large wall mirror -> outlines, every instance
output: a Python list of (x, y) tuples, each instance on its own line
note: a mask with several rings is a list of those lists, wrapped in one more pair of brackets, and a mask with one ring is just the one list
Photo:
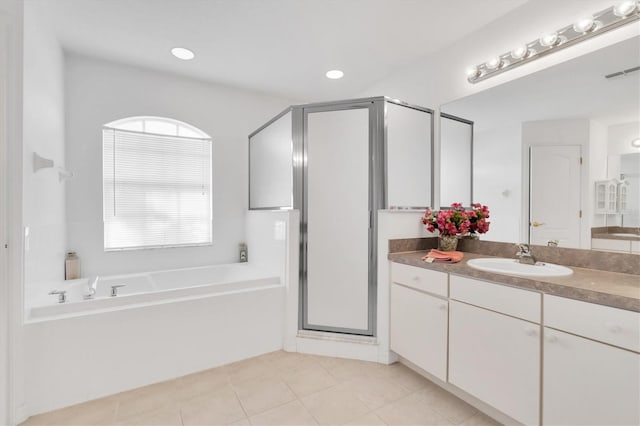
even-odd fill
[[(558, 243), (561, 247), (592, 248), (592, 232), (637, 233), (640, 222), (640, 145), (637, 141), (640, 136), (640, 70), (632, 71), (640, 65), (640, 36), (629, 39), (518, 79), (441, 106), (441, 112), (473, 122), (472, 177), (473, 201), (489, 205), (492, 213), (492, 227), (485, 239), (506, 242), (528, 242), (541, 245)], [(447, 164), (442, 163), (442, 188), (456, 183), (459, 177), (447, 172)], [(453, 156), (442, 156), (442, 161), (459, 161)], [(444, 128), (441, 144), (449, 137)]]

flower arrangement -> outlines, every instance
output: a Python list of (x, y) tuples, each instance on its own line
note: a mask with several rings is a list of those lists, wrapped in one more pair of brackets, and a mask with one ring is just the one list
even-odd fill
[(460, 203), (453, 203), (450, 209), (446, 210), (434, 211), (428, 207), (422, 219), (422, 223), (429, 232), (434, 232), (438, 230), (440, 236), (454, 236), (459, 235), (463, 236), (468, 234), (475, 235), (476, 233), (481, 234), (488, 232), (490, 223), (487, 219), (490, 217), (488, 207), (484, 206), (479, 203), (473, 203), (471, 209), (467, 211)]

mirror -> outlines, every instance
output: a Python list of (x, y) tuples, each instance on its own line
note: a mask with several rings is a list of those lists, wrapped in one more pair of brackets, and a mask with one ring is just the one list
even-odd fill
[[(527, 242), (544, 245), (557, 241), (560, 247), (591, 248), (591, 232), (606, 227), (624, 227), (619, 232), (635, 232), (640, 224), (640, 187), (638, 183), (640, 173), (640, 148), (632, 144), (640, 135), (640, 36), (629, 39), (515, 80), (441, 106), (441, 112), (473, 122), (472, 175), (473, 201), (488, 205), (492, 211), (491, 230), (485, 238), (505, 242)], [(608, 194), (613, 203), (614, 209), (597, 209), (596, 182), (612, 182), (614, 191)], [(441, 181), (443, 188), (460, 178), (445, 170), (461, 166), (453, 156), (443, 156)], [(443, 129), (441, 145), (446, 144), (448, 136)]]

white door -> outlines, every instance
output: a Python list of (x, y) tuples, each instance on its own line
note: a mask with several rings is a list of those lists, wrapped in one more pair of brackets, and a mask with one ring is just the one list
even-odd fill
[(370, 247), (369, 243), (370, 223), (369, 188), (369, 108), (358, 108), (329, 111), (309, 111), (306, 116), (306, 133), (305, 148), (307, 165), (305, 179), (306, 265), (304, 328), (308, 329), (366, 334), (372, 334), (369, 318), (369, 269)]
[(393, 351), (441, 380), (446, 381), (447, 355), (447, 343), (448, 301), (393, 283), (391, 287), (390, 318), (390, 346)]
[(530, 151), (530, 195), (529, 240), (531, 244), (540, 245), (545, 245), (552, 240), (557, 240), (560, 247), (580, 248), (581, 212), (581, 146), (531, 146)]
[(539, 425), (540, 357), (540, 325), (484, 309), (450, 300), (449, 341), (449, 382), (506, 414), (514, 419), (527, 425)]
[(640, 354), (558, 331), (545, 328), (543, 395), (543, 425), (640, 425)]

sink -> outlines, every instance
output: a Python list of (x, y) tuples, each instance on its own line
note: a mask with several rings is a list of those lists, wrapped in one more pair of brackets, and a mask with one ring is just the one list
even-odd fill
[(541, 262), (538, 262), (534, 265), (520, 264), (518, 259), (502, 258), (482, 258), (478, 259), (471, 259), (466, 263), (473, 268), (489, 272), (530, 277), (552, 277), (569, 276), (574, 272), (569, 268), (559, 265)]

